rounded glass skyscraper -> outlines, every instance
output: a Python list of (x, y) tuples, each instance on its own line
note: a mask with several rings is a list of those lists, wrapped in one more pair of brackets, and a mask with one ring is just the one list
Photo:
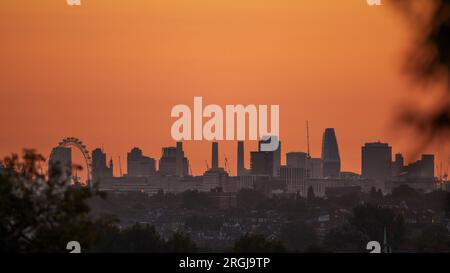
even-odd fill
[(326, 128), (323, 134), (322, 145), (322, 153), (323, 175), (325, 177), (338, 177), (340, 174), (340, 169), (341, 165), (340, 162), (340, 158), (338, 146), (335, 132), (334, 128)]

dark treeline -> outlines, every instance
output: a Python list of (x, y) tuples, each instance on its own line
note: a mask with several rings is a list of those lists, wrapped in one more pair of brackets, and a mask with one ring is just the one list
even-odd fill
[[(15, 155), (3, 160), (0, 172), (0, 252), (67, 252), (66, 243), (75, 239), (80, 242), (83, 252), (195, 252), (216, 251), (213, 245), (206, 248), (195, 243), (190, 234), (221, 230), (226, 222), (232, 219), (249, 219), (261, 213), (270, 213), (269, 220), (279, 219), (279, 231), (276, 236), (256, 232), (245, 232), (239, 235), (234, 242), (226, 251), (235, 252), (366, 252), (366, 243), (372, 240), (383, 242), (385, 236), (393, 252), (450, 252), (450, 233), (442, 221), (432, 220), (414, 223), (407, 219), (418, 219), (416, 213), (430, 211), (444, 219), (449, 219), (449, 193), (441, 191), (424, 193), (405, 186), (394, 189), (392, 194), (385, 195), (374, 189), (367, 193), (352, 194), (330, 198), (318, 198), (310, 190), (306, 199), (299, 196), (266, 196), (257, 191), (247, 189), (237, 192), (236, 207), (225, 209), (215, 208), (207, 193), (189, 191), (178, 194), (160, 192), (152, 196), (141, 193), (111, 194), (107, 196), (93, 188), (70, 185), (56, 170), (50, 170), (49, 174), (43, 176), (39, 167), (43, 158), (31, 150), (26, 150), (22, 158)], [(118, 219), (135, 219), (149, 212), (157, 212), (161, 209), (174, 214), (183, 225), (183, 229), (175, 229), (167, 236), (162, 236), (154, 224), (141, 223), (137, 220), (133, 223), (123, 224)], [(333, 211), (343, 212), (343, 220), (328, 219), (337, 223), (326, 229), (324, 233), (320, 233), (321, 228), (313, 220), (326, 211), (333, 218)]]

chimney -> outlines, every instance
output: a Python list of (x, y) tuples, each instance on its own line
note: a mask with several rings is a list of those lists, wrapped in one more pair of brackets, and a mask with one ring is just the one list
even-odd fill
[(176, 175), (180, 177), (184, 176), (183, 175), (183, 161), (184, 155), (182, 146), (182, 142), (177, 142), (176, 145)]
[(212, 142), (212, 169), (217, 169), (218, 167), (218, 143), (216, 142)]
[(244, 175), (245, 170), (244, 167), (244, 141), (238, 141), (237, 152), (237, 175), (239, 176)]

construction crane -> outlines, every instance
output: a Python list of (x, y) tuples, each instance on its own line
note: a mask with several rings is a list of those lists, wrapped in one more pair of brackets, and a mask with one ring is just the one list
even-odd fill
[(119, 161), (119, 172), (121, 178), (122, 176), (122, 169), (120, 156), (118, 157)]
[[(441, 182), (446, 182), (449, 176), (449, 171), (450, 159), (450, 155), (446, 162), (442, 162), (444, 161), (440, 160), (439, 164), (436, 164), (436, 170), (438, 177)], [(445, 171), (443, 164), (446, 164)]]
[(225, 169), (229, 174), (230, 172), (228, 164), (228, 160), (226, 156), (227, 155), (224, 155), (225, 159)]

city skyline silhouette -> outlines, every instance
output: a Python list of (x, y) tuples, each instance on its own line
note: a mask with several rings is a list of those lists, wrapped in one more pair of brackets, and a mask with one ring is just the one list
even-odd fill
[[(9, 27), (2, 30), (4, 37), (0, 54), (2, 60), (0, 88), (5, 99), (0, 100), (0, 114), (3, 124), (10, 132), (0, 140), (0, 155), (4, 156), (28, 146), (45, 153), (65, 136), (77, 136), (93, 147), (104, 147), (115, 157), (126, 154), (132, 146), (139, 145), (145, 153), (154, 157), (160, 154), (160, 147), (171, 145), (170, 128), (173, 121), (169, 112), (174, 105), (191, 102), (194, 96), (204, 96), (205, 104), (280, 105), (280, 130), (286, 151), (306, 150), (306, 137), (305, 119), (310, 121), (311, 153), (319, 157), (322, 128), (334, 127), (339, 134), (343, 170), (358, 171), (360, 167), (359, 147), (368, 141), (382, 140), (405, 152), (414, 144), (408, 132), (400, 134), (391, 126), (399, 103), (415, 94), (409, 94), (412, 84), (404, 76), (401, 67), (409, 38), (408, 28), (387, 6), (371, 7), (364, 1), (347, 1), (257, 2), (235, 3), (219, 0), (213, 5), (205, 0), (190, 1), (189, 5), (179, 1), (171, 5), (162, 2), (130, 3), (126, 5), (115, 5), (106, 0), (89, 1), (78, 7), (70, 7), (63, 1), (43, 1), (36, 3), (3, 2), (0, 12), (0, 24)], [(202, 143), (188, 143), (185, 150), (192, 158), (194, 173), (200, 173), (204, 168), (204, 159), (209, 157), (209, 145)], [(234, 152), (233, 145), (224, 143), (222, 150), (226, 155)], [(445, 159), (447, 151), (427, 150)], [(247, 143), (255, 151), (255, 143)]]

